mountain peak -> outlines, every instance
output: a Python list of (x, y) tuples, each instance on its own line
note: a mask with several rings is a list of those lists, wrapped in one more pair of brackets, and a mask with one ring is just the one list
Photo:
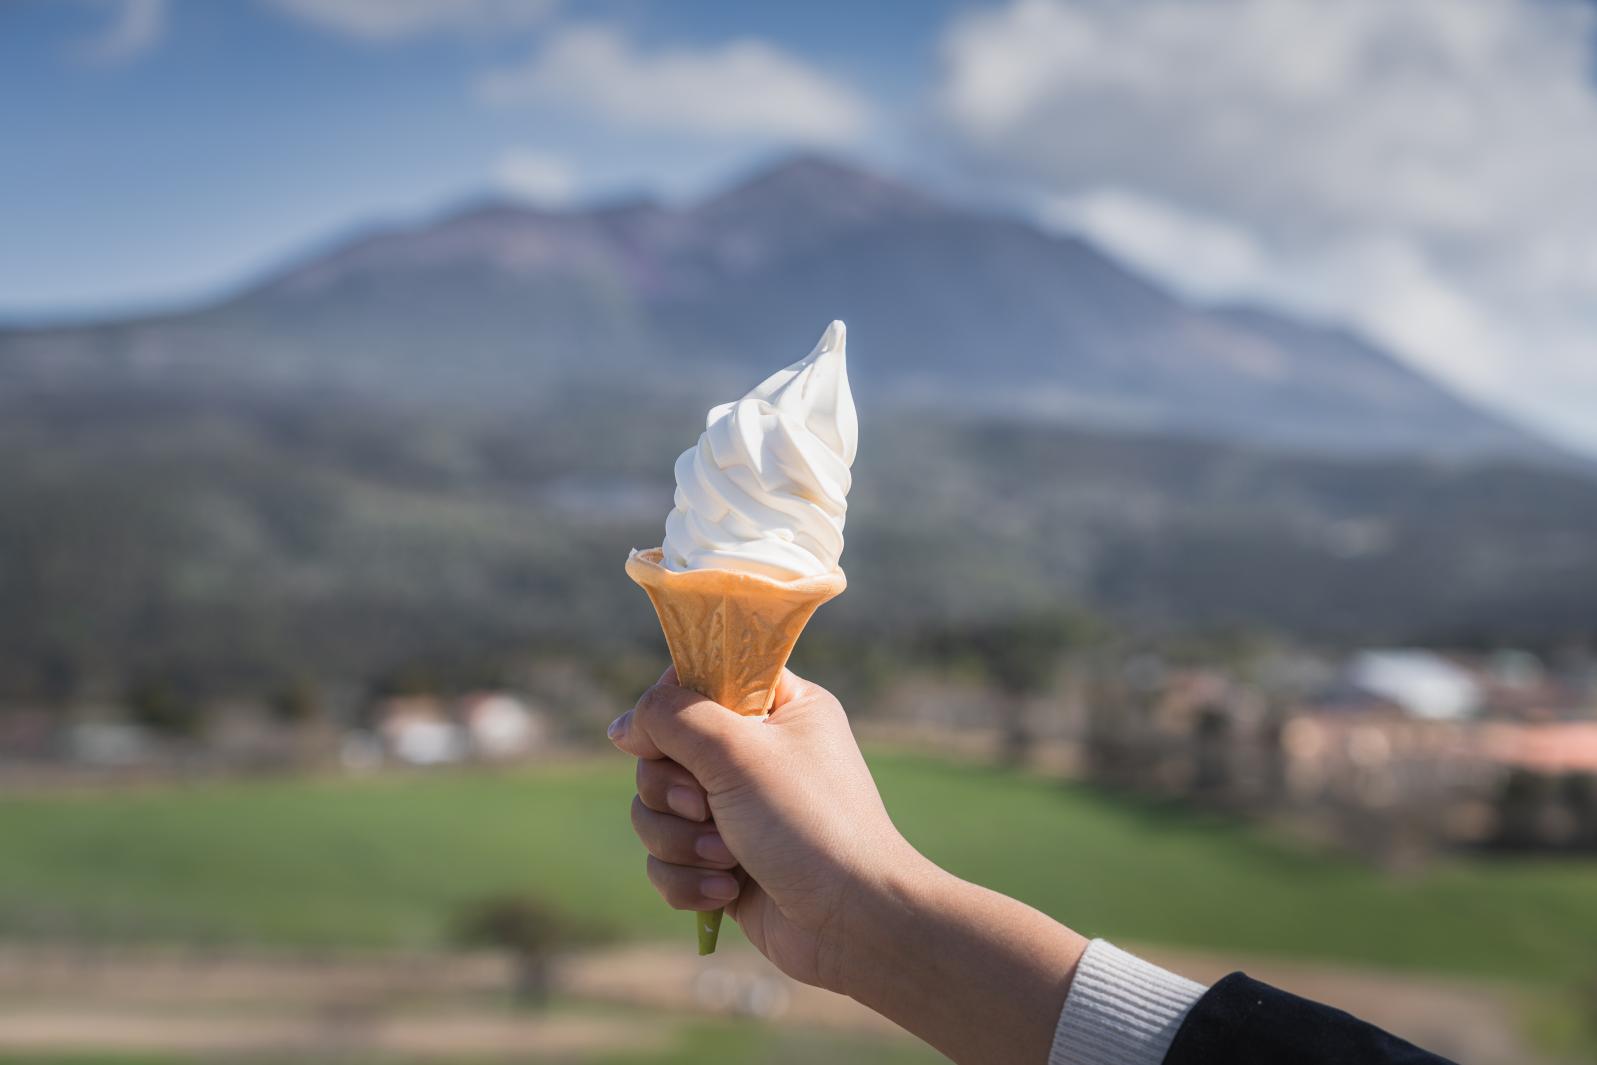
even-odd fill
[(740, 213), (749, 210), (798, 210), (859, 217), (927, 210), (935, 202), (918, 189), (837, 158), (817, 153), (803, 153), (787, 157), (758, 171), (701, 204), (700, 211), (711, 214)]

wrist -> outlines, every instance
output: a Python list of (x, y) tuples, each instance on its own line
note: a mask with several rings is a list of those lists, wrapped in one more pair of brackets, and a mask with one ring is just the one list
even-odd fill
[(1045, 1060), (1073, 977), (1088, 942), (1079, 934), (1025, 904), (959, 879), (911, 851), (911, 857), (878, 866), (884, 870), (840, 923), (838, 982), (832, 986), (915, 1034), (953, 1060), (979, 1064)]
[(949, 911), (952, 897), (964, 884), (904, 842), (901, 851), (889, 861), (879, 863), (872, 875), (862, 878), (839, 926), (840, 938), (835, 982), (831, 989), (879, 1010), (894, 981), (902, 979), (903, 966), (916, 964), (909, 953), (920, 943), (929, 916)]

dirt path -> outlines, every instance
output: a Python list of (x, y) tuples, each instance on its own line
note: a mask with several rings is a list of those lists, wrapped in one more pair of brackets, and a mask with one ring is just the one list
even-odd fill
[[(710, 959), (700, 959), (683, 943), (622, 947), (567, 959), (555, 974), (563, 995), (580, 1000), (648, 1007), (632, 1017), (524, 1016), (502, 1008), (510, 973), (502, 959), (481, 955), (400, 955), (321, 958), (253, 955), (227, 957), (156, 951), (100, 953), (0, 949), (0, 1051), (136, 1050), (194, 1054), (344, 1052), (372, 1056), (586, 1056), (618, 1049), (662, 1045), (670, 1037), (672, 1013), (757, 1015), (773, 1023), (876, 1033), (897, 1029), (848, 999), (788, 981), (751, 951), (730, 946)], [(1237, 967), (1269, 982), (1348, 1010), (1423, 1045), (1473, 1065), (1555, 1065), (1529, 1053), (1518, 1038), (1513, 993), (1492, 985), (1335, 966), (1251, 959), (1148, 948), (1142, 954), (1206, 983)]]
[(666, 1044), (670, 1029), (664, 1024), (581, 1017), (519, 1018), (484, 1011), (407, 1017), (391, 1016), (353, 1017), (338, 1013), (323, 1015), (188, 1015), (157, 1012), (118, 1013), (80, 1007), (0, 1012), (0, 1051), (37, 1053), (154, 1052), (189, 1055), (299, 1059), (349, 1054), (361, 1057), (471, 1057), (584, 1058), (604, 1052), (645, 1050)]
[(301, 1060), (439, 1057), (581, 1061), (602, 1053), (645, 1050), (668, 1045), (674, 1025), (654, 1014), (589, 1016), (563, 1011), (545, 1015), (518, 1013), (504, 1007), (510, 967), (499, 957), (411, 955), (323, 958), (261, 955), (222, 956), (173, 951), (77, 951), (0, 949), (0, 1053), (151, 1052), (183, 1056)]

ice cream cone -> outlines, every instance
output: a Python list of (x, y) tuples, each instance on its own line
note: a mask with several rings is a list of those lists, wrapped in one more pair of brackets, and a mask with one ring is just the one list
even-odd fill
[[(663, 566), (661, 548), (631, 552), (626, 564), (627, 574), (649, 594), (665, 635), (679, 683), (742, 715), (759, 716), (770, 710), (781, 674), (803, 629), (817, 608), (843, 591), (847, 582), (840, 568), (822, 576), (781, 581), (753, 574), (717, 569), (673, 571)], [(721, 916), (720, 910), (698, 915), (700, 954), (714, 952)]]

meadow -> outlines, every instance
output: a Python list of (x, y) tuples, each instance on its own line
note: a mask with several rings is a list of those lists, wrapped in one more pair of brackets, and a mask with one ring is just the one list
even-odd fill
[[(700, 1021), (678, 1025), (667, 1046), (659, 1050), (584, 1058), (584, 1065), (706, 1065), (723, 1062), (758, 1062), (762, 1065), (804, 1065), (822, 1060), (831, 1065), (935, 1065), (948, 1059), (911, 1041), (887, 1037), (868, 1037), (806, 1032), (745, 1021)], [(86, 1053), (0, 1054), (0, 1065), (194, 1065), (193, 1054), (131, 1053)], [(407, 1059), (407, 1065), (482, 1065), (479, 1057)], [(291, 1065), (304, 1059), (296, 1055), (279, 1059), (252, 1057), (253, 1065)], [(520, 1065), (546, 1059), (536, 1056), (493, 1059), (496, 1065)], [(368, 1060), (337, 1057), (339, 1065), (374, 1065)]]
[[(512, 893), (534, 896), (630, 938), (689, 938), (687, 920), (662, 904), (642, 877), (643, 857), (627, 822), (632, 767), (624, 758), (595, 758), (510, 771), (383, 775), (366, 778), (261, 779), (105, 792), (0, 797), (0, 940), (248, 945), (290, 949), (435, 948), (448, 945), (461, 913), (484, 898)], [(1086, 932), (1135, 942), (1472, 975), (1537, 987), (1566, 987), (1591, 979), (1597, 967), (1597, 861), (1455, 858), (1397, 878), (1230, 821), (1122, 800), (1039, 777), (878, 751), (871, 760), (890, 809), (904, 833), (946, 868), (1026, 900)]]

